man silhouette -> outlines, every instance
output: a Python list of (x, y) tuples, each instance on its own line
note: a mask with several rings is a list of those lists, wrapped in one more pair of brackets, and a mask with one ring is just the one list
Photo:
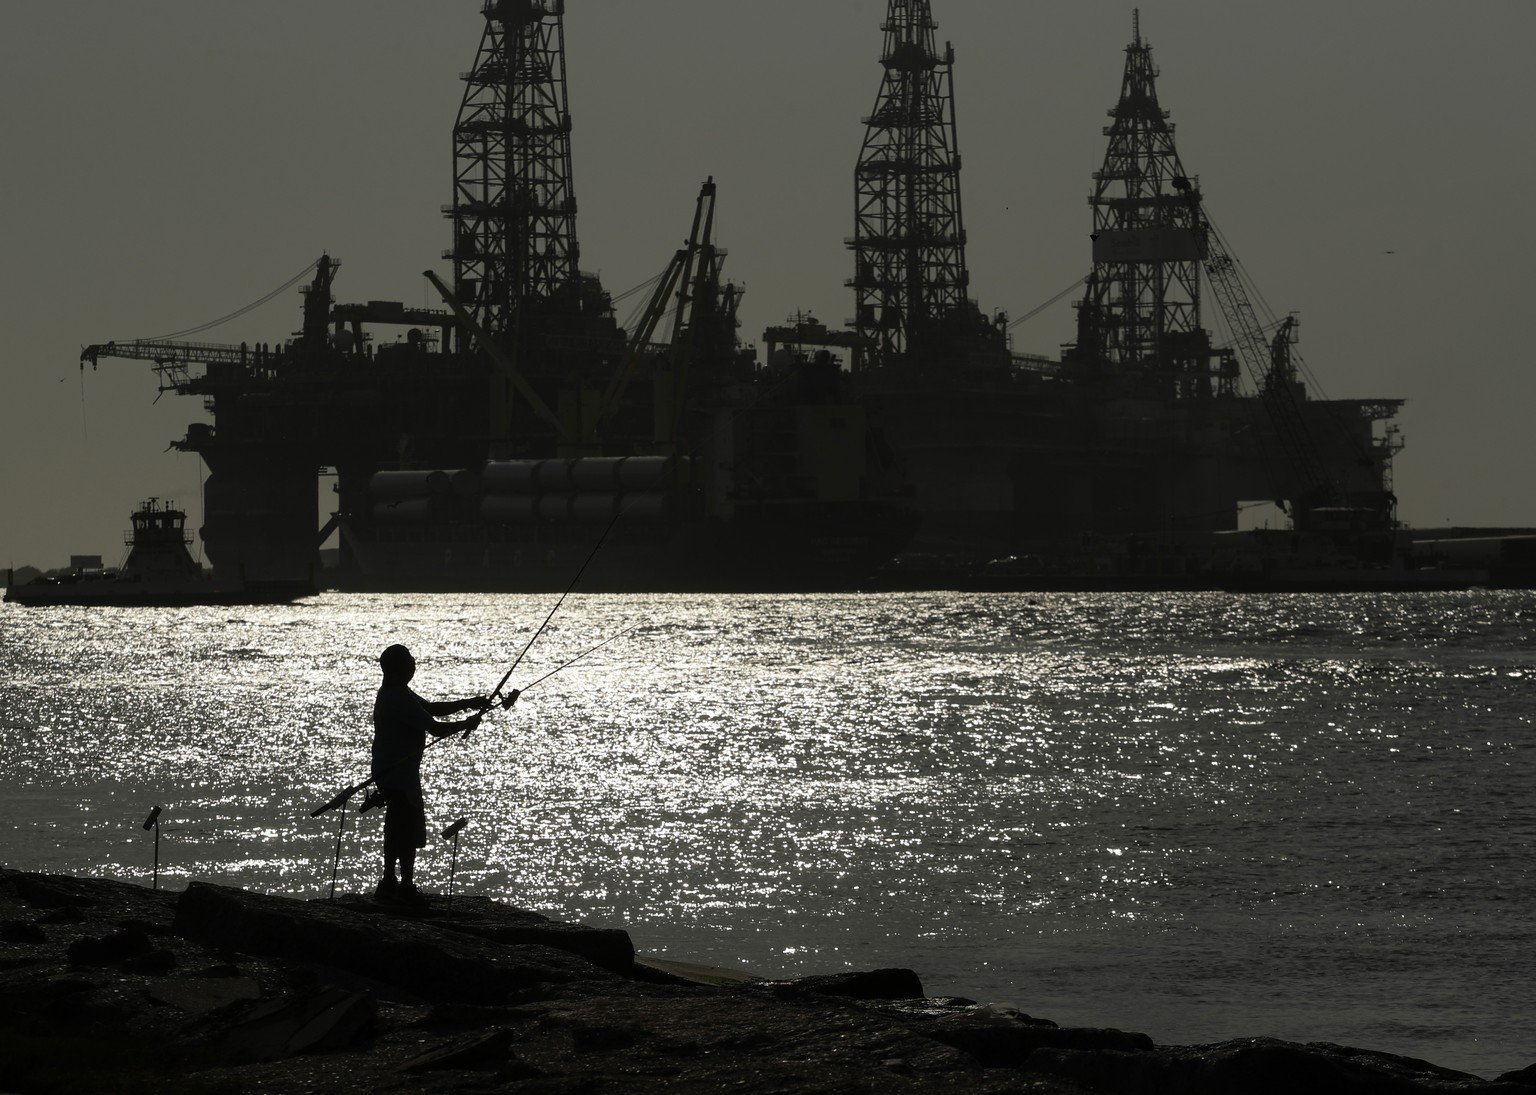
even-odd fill
[[(397, 644), (384, 649), (378, 660), (384, 677), (376, 698), (373, 715), (372, 767), (374, 780), (386, 800), (383, 849), (384, 873), (375, 891), (375, 899), (420, 908), (427, 904), (413, 883), (416, 850), (426, 845), (426, 823), (419, 764), (430, 735), (439, 738), (476, 729), (491, 701), (485, 697), (433, 702), (423, 699), (409, 687), (417, 666), (409, 649)], [(437, 722), (437, 718), (467, 710), (476, 712), (468, 718), (457, 722)]]

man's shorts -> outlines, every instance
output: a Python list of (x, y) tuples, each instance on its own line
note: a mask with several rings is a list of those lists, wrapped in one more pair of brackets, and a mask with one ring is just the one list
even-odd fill
[(423, 791), (417, 786), (381, 788), (385, 796), (384, 848), (386, 855), (400, 855), (427, 846)]

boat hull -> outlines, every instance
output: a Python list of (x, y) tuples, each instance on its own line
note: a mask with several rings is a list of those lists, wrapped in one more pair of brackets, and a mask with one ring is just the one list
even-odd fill
[(341, 527), (345, 566), (329, 577), (327, 584), (354, 591), (536, 592), (564, 590), (579, 576), (582, 591), (627, 593), (820, 591), (858, 588), (910, 539), (918, 524), (914, 514), (901, 506), (873, 503), (738, 506), (730, 521), (671, 522), (663, 524), (574, 524), (509, 527), (447, 524), (417, 528)]
[(168, 586), (110, 578), (73, 581), (53, 581), (42, 579), (21, 585), (8, 586), (2, 599), (6, 602), (32, 607), (187, 607), (207, 605), (250, 605), (290, 603), (316, 593), (316, 588), (300, 583), (284, 583), (239, 589), (220, 589), (211, 584)]

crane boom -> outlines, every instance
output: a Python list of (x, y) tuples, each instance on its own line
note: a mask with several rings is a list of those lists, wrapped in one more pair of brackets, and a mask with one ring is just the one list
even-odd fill
[(1305, 397), (1298, 384), (1278, 375), (1274, 366), (1275, 349), (1265, 334), (1239, 275), (1237, 264), (1202, 209), (1197, 191), (1185, 180), (1174, 180), (1174, 185), (1185, 192), (1195, 212), (1195, 231), (1200, 234), (1204, 269), (1233, 339), (1233, 349), (1253, 381), (1281, 447), (1291, 480), (1283, 492), (1297, 528), (1308, 525), (1311, 512), (1322, 507), (1342, 504), (1343, 492), (1323, 461), (1316, 441), (1311, 434), (1301, 405)]
[(102, 358), (155, 362), (155, 371), (161, 376), (159, 391), (185, 391), (194, 378), (191, 369), (197, 365), (235, 365), (243, 368), (263, 356), (263, 351), (245, 344), (237, 345), (169, 341), (136, 340), (127, 342), (108, 342), (84, 347), (79, 358), (82, 371), (88, 363), (94, 371)]

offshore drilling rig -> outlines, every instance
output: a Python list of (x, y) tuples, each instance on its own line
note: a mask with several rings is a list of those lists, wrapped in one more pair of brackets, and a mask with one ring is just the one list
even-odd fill
[[(314, 581), (319, 544), (337, 532), (341, 566), (329, 580), (349, 588), (517, 590), (563, 589), (585, 559), (584, 588), (637, 590), (841, 588), (862, 578), (903, 546), (916, 521), (904, 504), (883, 498), (862, 410), (823, 361), (760, 370), (736, 339), (738, 290), (723, 278), (724, 253), (713, 238), (716, 185), (701, 187), (688, 241), (665, 267), (633, 332), (623, 331), (599, 279), (579, 269), (566, 81), (563, 0), (486, 0), (482, 38), (453, 132), (451, 288), (428, 270), (445, 308), (409, 308), (397, 302), (337, 303), (332, 292), (339, 264), (322, 256), (306, 291), (302, 333), (280, 346), (121, 341), (88, 347), (82, 360), (119, 357), (154, 361), (163, 390), (202, 397), (214, 423), (194, 423), (175, 447), (201, 455), (208, 465), (202, 537), (218, 581), (247, 585)], [(316, 506), (316, 473), (334, 468), (337, 506), (322, 525)], [(374, 341), (378, 327), (406, 328), (404, 341)]]
[[(239, 584), (316, 581), (317, 546), (334, 532), (342, 548), (333, 583), (358, 589), (561, 589), (595, 543), (605, 544), (585, 587), (634, 590), (836, 588), (860, 583), (911, 541), (905, 569), (945, 581), (987, 569), (1035, 586), (1284, 584), (1278, 569), (1389, 566), (1400, 545), (1390, 478), (1398, 400), (1310, 399), (1295, 350), (1296, 320), (1260, 321), (1231, 250), (1210, 221), (1198, 181), (1182, 168), (1137, 15), (1102, 169), (1094, 174), (1091, 266), (1078, 307), (1077, 340), (1057, 358), (1013, 352), (1006, 315), (987, 316), (970, 296), (951, 46), (938, 47), (930, 0), (889, 0), (879, 89), (854, 174), (853, 320), (840, 332), (807, 321), (766, 331), (767, 363), (737, 341), (737, 291), (714, 236), (715, 183), (700, 188), (688, 240), (654, 281), (643, 315), (625, 331), (600, 280), (579, 268), (562, 0), (485, 0), (483, 36), (453, 130), (452, 285), (427, 272), (444, 308), (335, 301), (336, 261), (321, 257), (305, 293), (302, 332), (277, 346), (120, 341), (87, 348), (85, 361), (114, 356), (153, 361), (163, 389), (201, 397), (214, 422), (192, 424), (176, 446), (207, 461), (202, 537), (217, 578)], [(1236, 535), (1243, 505), (1275, 501), (1290, 514), (1288, 530)], [(335, 511), (316, 514), (319, 472), (335, 474)], [(1209, 295), (1228, 335), (1212, 335)], [(375, 340), (377, 328), (405, 329), (404, 339)]]
[[(1162, 405), (1175, 431), (1167, 438), (1186, 456), (1138, 474), (1123, 461), (1106, 461), (1108, 474), (1081, 485), (1109, 502), (1109, 513), (1094, 513), (1095, 530), (1235, 528), (1237, 506), (1244, 500), (1275, 499), (1286, 509), (1296, 532), (1354, 538), (1354, 550), (1376, 557), (1396, 524), (1389, 463), (1398, 446), (1395, 430), (1376, 435), (1373, 423), (1390, 421), (1401, 400), (1309, 400), (1293, 350), (1297, 326), (1294, 316), (1261, 324), (1235, 258), (1205, 212), (1198, 180), (1186, 174), (1173, 142), (1174, 128), (1158, 101), (1150, 47), (1142, 37), (1137, 13), (1118, 103), (1112, 110), (1105, 161), (1094, 177), (1093, 265), (1078, 312), (1078, 338), (1062, 359), (1068, 380), (1116, 400), (1152, 400)], [(1215, 347), (1202, 310), (1202, 283), (1216, 296), (1229, 338), (1227, 346)], [(1241, 397), (1242, 376), (1252, 384), (1253, 398)]]
[[(851, 349), (854, 389), (870, 401), (912, 485), (924, 522), (913, 547), (950, 573), (1011, 553), (1015, 577), (1068, 584), (1221, 584), (1272, 577), (1277, 562), (1387, 566), (1398, 542), (1389, 464), (1399, 442), (1390, 421), (1401, 400), (1311, 400), (1299, 376), (1295, 318), (1261, 324), (1232, 254), (1206, 214), (1201, 191), (1179, 160), (1137, 13), (1103, 167), (1094, 176), (1091, 270), (1078, 308), (1078, 338), (1058, 360), (1010, 352), (1005, 315), (989, 320), (969, 295), (953, 90), (954, 49), (938, 49), (930, 0), (890, 0), (884, 31), (883, 79), (855, 174), (854, 319), (839, 341), (803, 327), (772, 329), (763, 336), (772, 345), (831, 345)], [(1273, 500), (1291, 515), (1286, 539), (1234, 536), (1242, 506)], [(1230, 336), (1225, 346), (1214, 341), (1201, 306), (1204, 285), (1213, 291)]]
[(843, 348), (851, 352), (852, 389), (870, 404), (924, 519), (913, 546), (946, 559), (975, 559), (1003, 554), (1011, 541), (1015, 506), (1011, 461), (1026, 437), (1025, 405), (1016, 401), (1020, 372), (1051, 363), (1010, 354), (1003, 324), (988, 319), (970, 298), (952, 75), (954, 48), (937, 49), (933, 20), (927, 0), (892, 0), (884, 25), (883, 80), (866, 131), (855, 172), (854, 274), (848, 281), (856, 302), (850, 331), (836, 336), (805, 324), (768, 330), (763, 336), (771, 355), (775, 346)]

